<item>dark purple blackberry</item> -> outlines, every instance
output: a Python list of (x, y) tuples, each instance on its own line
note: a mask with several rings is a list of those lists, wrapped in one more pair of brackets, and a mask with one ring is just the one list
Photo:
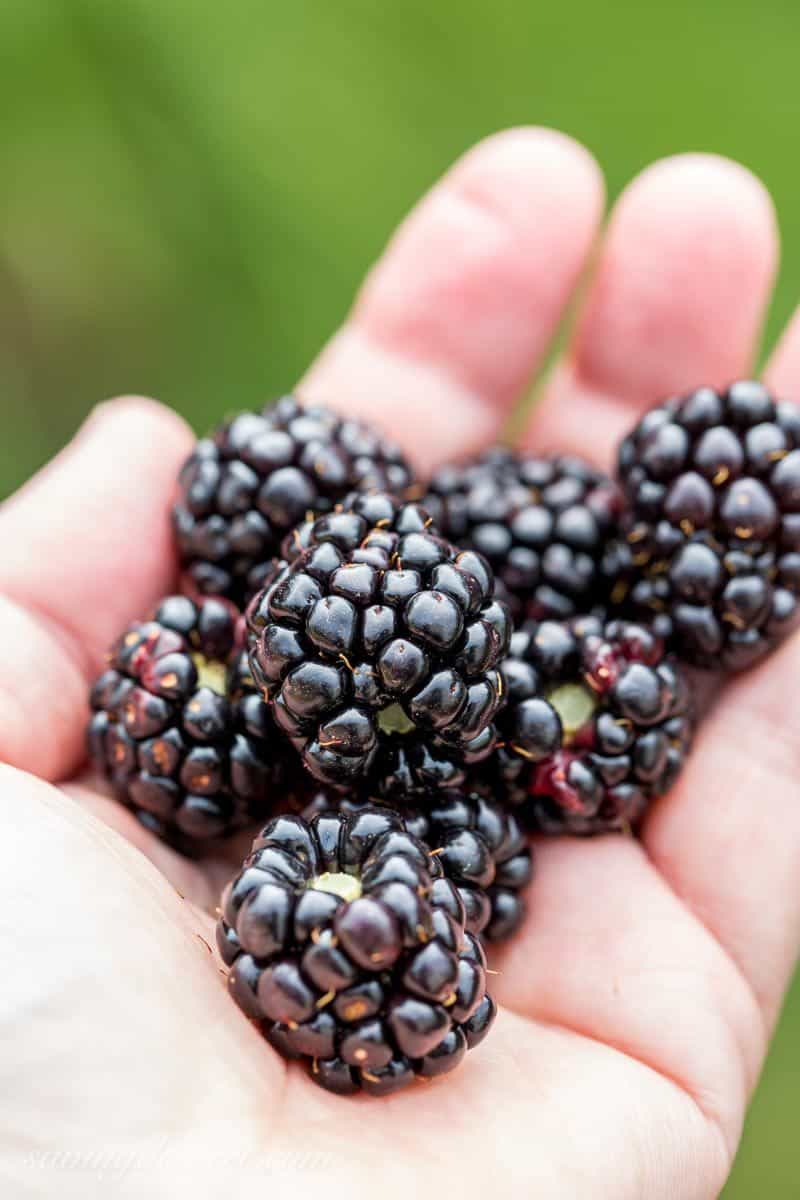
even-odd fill
[(623, 621), (587, 617), (563, 623), (548, 621), (530, 624), (513, 636), (510, 652), (502, 667), (508, 703), (497, 723), (503, 741), (488, 768), (488, 779), (510, 803), (523, 805), (534, 826), (542, 831), (586, 834), (628, 829), (637, 824), (650, 800), (668, 791), (682, 767), (691, 742), (692, 726), (689, 686), (677, 662), (664, 654), (662, 642), (647, 628)]
[(619, 475), (630, 501), (622, 553), (615, 566), (620, 576), (616, 599), (626, 599), (633, 613), (646, 617), (681, 657), (699, 667), (738, 670), (758, 660), (798, 623), (800, 606), (800, 409), (772, 398), (761, 384), (741, 380), (722, 393), (705, 387), (680, 400), (670, 400), (647, 414), (619, 449)]
[(259, 412), (244, 412), (219, 427), (213, 435), (200, 441), (181, 471), (178, 498), (173, 510), (173, 523), (180, 555), (192, 590), (204, 594), (223, 595), (243, 607), (261, 586), (284, 537), (310, 513), (327, 513), (352, 490), (404, 491), (412, 476), (399, 448), (359, 421), (344, 419), (324, 407), (304, 407), (290, 395)]
[(254, 678), (272, 703), (275, 719), (301, 753), (306, 767), (320, 781), (342, 788), (367, 786), (372, 795), (409, 802), (438, 788), (457, 786), (463, 781), (468, 766), (488, 756), (494, 745), (493, 719), (501, 698), (498, 665), (507, 648), (512, 625), (505, 605), (493, 599), (493, 577), (483, 558), (472, 551), (459, 551), (436, 534), (430, 516), (416, 504), (402, 504), (386, 494), (353, 495), (345, 507), (319, 519), (301, 536), (302, 550), (248, 609), (250, 660)]
[(217, 943), (229, 971), (229, 990), (247, 1016), (260, 1023), (267, 1038), (285, 1056), (307, 1060), (311, 1077), (323, 1087), (342, 1094), (363, 1090), (377, 1096), (398, 1090), (418, 1076), (430, 1077), (451, 1070), (486, 1033), (496, 1010), (486, 991), (486, 963), (479, 942), (464, 929), (464, 908), (458, 893), (429, 847), (408, 832), (400, 816), (388, 808), (365, 807), (348, 816), (340, 811), (320, 812), (308, 822), (294, 814), (277, 817), (266, 826), (236, 879), (225, 891)]
[[(532, 879), (533, 859), (528, 840), (515, 814), (492, 800), (474, 791), (451, 790), (435, 794), (430, 803), (420, 808), (400, 807), (406, 829), (434, 848), (447, 877), (455, 884), (464, 905), (467, 930), (489, 941), (498, 941), (508, 938), (517, 930), (525, 915), (524, 890)], [(377, 802), (354, 795), (339, 796), (323, 788), (308, 787), (302, 815), (309, 820), (317, 813), (333, 809), (352, 816)]]
[(498, 597), (508, 602), (514, 619), (553, 617), (564, 618), (589, 611), (605, 599), (605, 586), (600, 569), (608, 542), (617, 534), (621, 497), (615, 483), (589, 465), (574, 457), (544, 458), (520, 455), (504, 447), (493, 448), (471, 463), (443, 467), (434, 474), (422, 503), (432, 514), (443, 535), (458, 545), (475, 549), (485, 556), (495, 573)]
[(516, 815), (503, 806), (474, 791), (450, 791), (440, 795), (426, 811), (428, 822), (426, 841), (435, 842), (439, 858), (446, 876), (456, 884), (468, 915), (467, 928), (491, 942), (504, 940), (516, 932), (526, 913), (524, 892), (533, 875), (533, 858), (528, 840)]
[(280, 781), (287, 750), (268, 709), (250, 676), (238, 614), (223, 600), (208, 598), (198, 603), (180, 595), (163, 600), (148, 621), (132, 624), (111, 649), (108, 668), (92, 687), (90, 701), (93, 712), (88, 729), (89, 752), (96, 765), (110, 780), (116, 793), (145, 826), (161, 836), (184, 836), (193, 841), (224, 836), (252, 820), (265, 817), (269, 787)]

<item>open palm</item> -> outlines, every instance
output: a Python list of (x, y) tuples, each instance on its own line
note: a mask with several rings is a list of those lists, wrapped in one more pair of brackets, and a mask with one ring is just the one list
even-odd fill
[[(681, 785), (650, 814), (640, 843), (623, 837), (542, 843), (526, 927), (495, 961), (494, 992), (502, 1007), (495, 1030), (454, 1075), (380, 1101), (331, 1097), (281, 1061), (227, 998), (212, 943), (214, 904), (243, 847), (192, 864), (158, 844), (82, 773), (86, 688), (113, 636), (175, 584), (166, 514), (177, 469), (192, 440), (177, 417), (149, 401), (123, 400), (99, 409), (67, 450), (0, 510), (0, 819), (0, 931), (4, 981), (0, 989), (0, 1183), (6, 1196), (245, 1197), (264, 1186), (293, 1197), (526, 1196), (608, 1200), (715, 1197), (723, 1186), (800, 939), (800, 807), (797, 784), (800, 719), (787, 701), (800, 668), (800, 638), (726, 691), (707, 718)], [(408, 219), (369, 278), (352, 314), (301, 385), (301, 393), (371, 419), (401, 440), (422, 470), (491, 442), (538, 369), (593, 254), (603, 207), (600, 174), (587, 153), (562, 135), (530, 128), (497, 135), (467, 154)], [(692, 155), (655, 164), (627, 188), (603, 236), (571, 341), (552, 371), (522, 439), (538, 449), (575, 450), (609, 467), (615, 442), (641, 409), (667, 393), (748, 373), (778, 254), (771, 202), (758, 182), (732, 162)], [(800, 328), (790, 327), (766, 373), (779, 393), (800, 395)]]

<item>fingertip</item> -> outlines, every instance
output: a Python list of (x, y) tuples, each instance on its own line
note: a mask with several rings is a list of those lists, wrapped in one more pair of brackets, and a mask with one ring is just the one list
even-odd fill
[(563, 203), (568, 204), (568, 212), (582, 217), (593, 229), (602, 211), (605, 195), (604, 177), (597, 161), (584, 145), (563, 132), (543, 126), (515, 126), (490, 135), (475, 145), (454, 164), (442, 183), (455, 185), (474, 198), (501, 203), (506, 210), (531, 210), (531, 189), (546, 179), (548, 188), (545, 198), (553, 208), (563, 212)]
[(91, 411), (78, 432), (77, 437), (100, 432), (104, 435), (113, 426), (118, 435), (130, 431), (140, 438), (151, 439), (155, 447), (188, 454), (194, 439), (194, 434), (187, 422), (174, 410), (154, 399), (143, 395), (130, 394), (107, 399), (97, 404)]
[(666, 392), (708, 383), (721, 384), (749, 368), (775, 272), (780, 244), (774, 206), (766, 188), (747, 168), (732, 160), (709, 154), (684, 154), (658, 161), (641, 172), (623, 192), (611, 217), (599, 263), (576, 334), (573, 359), (578, 375), (596, 389), (628, 399), (653, 401)]
[(621, 196), (609, 232), (609, 240), (622, 228), (634, 222), (645, 233), (679, 231), (676, 227), (681, 218), (691, 223), (692, 240), (700, 249), (705, 237), (735, 252), (745, 251), (754, 267), (769, 278), (774, 270), (779, 250), (779, 233), (774, 203), (764, 183), (741, 163), (723, 156), (707, 153), (686, 153), (657, 160), (636, 176)]
[(695, 203), (705, 203), (717, 213), (719, 205), (729, 201), (736, 205), (748, 204), (766, 216), (770, 224), (775, 225), (775, 208), (768, 190), (760, 179), (747, 167), (738, 161), (719, 154), (704, 152), (685, 152), (655, 160), (636, 175), (625, 190), (620, 205), (640, 193), (647, 193), (651, 199), (658, 195), (684, 196), (694, 189)]

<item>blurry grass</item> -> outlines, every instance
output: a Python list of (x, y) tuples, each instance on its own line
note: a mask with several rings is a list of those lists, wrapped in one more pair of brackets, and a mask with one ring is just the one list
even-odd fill
[[(797, 0), (730, 0), (723, 8), (678, 0), (667, 6), (632, 3), (535, 6), (523, 0), (444, 0), (385, 5), (369, 0), (296, 0), (291, 6), (268, 0), (169, 0), (5, 0), (0, 18), (0, 385), (8, 435), (0, 441), (0, 495), (11, 490), (63, 443), (93, 402), (118, 391), (158, 394), (202, 429), (223, 413), (289, 387), (343, 316), (360, 277), (413, 199), (470, 143), (502, 126), (528, 122), (556, 125), (586, 142), (603, 164), (612, 197), (650, 159), (680, 150), (713, 150), (739, 158), (763, 177), (776, 199), (784, 241), (784, 264), (766, 334), (772, 339), (800, 294), (800, 213), (795, 132), (800, 111), (796, 82)], [(789, 1007), (727, 1198), (796, 1195), (795, 1090), (800, 1054), (800, 996)]]

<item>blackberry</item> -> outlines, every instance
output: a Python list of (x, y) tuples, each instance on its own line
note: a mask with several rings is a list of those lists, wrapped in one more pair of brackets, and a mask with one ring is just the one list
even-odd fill
[(262, 585), (284, 536), (310, 513), (327, 513), (353, 489), (403, 491), (411, 481), (411, 472), (398, 448), (361, 422), (342, 418), (324, 407), (304, 407), (291, 395), (258, 413), (246, 411), (219, 427), (211, 437), (200, 440), (180, 473), (178, 498), (173, 509), (173, 524), (179, 550), (192, 591), (225, 596), (242, 607)]
[(495, 447), (470, 463), (443, 467), (434, 474), (422, 502), (431, 513), (445, 536), (457, 544), (477, 550), (485, 556), (496, 575), (497, 595), (509, 604), (514, 619), (555, 617), (561, 619), (587, 612), (604, 600), (605, 590), (601, 567), (607, 543), (617, 534), (621, 497), (615, 483), (583, 461), (573, 457), (544, 458), (520, 455), (505, 447)]
[(416, 1076), (437, 1076), (457, 1066), (467, 1049), (478, 1043), (489, 1029), (496, 1008), (486, 992), (486, 962), (479, 942), (464, 929), (464, 908), (458, 893), (427, 846), (408, 832), (401, 817), (390, 809), (365, 807), (350, 815), (332, 811), (317, 813), (310, 822), (292, 814), (274, 818), (261, 833), (239, 875), (226, 890), (218, 933), (219, 950), (229, 970), (228, 983), (233, 998), (284, 1056), (306, 1060), (314, 1081), (333, 1092), (387, 1094), (411, 1083)]
[(542, 831), (584, 834), (629, 829), (640, 820), (650, 800), (668, 791), (682, 767), (690, 745), (692, 730), (689, 684), (676, 661), (665, 655), (662, 642), (649, 629), (626, 621), (586, 617), (563, 623), (548, 621), (532, 623), (514, 635), (509, 655), (502, 666), (508, 702), (498, 724), (503, 740), (490, 767), (490, 779), (511, 803), (523, 805), (534, 826)]
[(132, 624), (111, 648), (108, 667), (92, 687), (88, 742), (91, 759), (110, 780), (115, 792), (146, 827), (161, 836), (200, 840), (224, 836), (251, 820), (265, 817), (268, 790), (281, 779), (282, 741), (268, 709), (250, 676), (238, 614), (223, 600), (206, 598), (196, 603), (182, 595), (164, 598), (148, 621)]
[(250, 661), (254, 678), (272, 702), (274, 718), (301, 753), (306, 767), (319, 781), (342, 788), (367, 786), (372, 795), (409, 800), (439, 788), (457, 786), (464, 780), (468, 766), (488, 756), (494, 745), (493, 719), (500, 702), (500, 677), (497, 666), (507, 649), (511, 628), (507, 607), (493, 598), (493, 575), (479, 553), (458, 550), (438, 536), (425, 509), (379, 494), (352, 496), (343, 508), (319, 518), (300, 540), (303, 545), (273, 583), (256, 598), (248, 610)]
[(800, 584), (800, 412), (794, 405), (774, 400), (759, 382), (739, 381), (722, 393), (704, 387), (681, 399), (670, 400), (646, 414), (619, 449), (619, 476), (630, 502), (622, 556), (616, 564), (620, 577), (617, 599), (626, 595), (632, 612), (652, 620), (654, 627), (686, 661), (704, 668), (742, 669), (759, 659), (798, 623)]
[[(476, 791), (453, 790), (440, 792), (425, 808), (400, 808), (406, 830), (434, 847), (445, 874), (456, 886), (465, 909), (466, 930), (489, 941), (500, 941), (509, 937), (520, 927), (526, 911), (523, 893), (533, 875), (532, 852), (522, 826), (513, 812)], [(377, 802), (354, 795), (339, 797), (323, 788), (308, 788), (302, 814), (306, 819), (333, 808), (347, 815), (353, 815)]]
[(504, 940), (517, 931), (525, 915), (524, 891), (533, 875), (533, 859), (528, 840), (515, 813), (475, 791), (450, 791), (442, 794), (426, 811), (428, 822), (426, 841), (435, 843), (445, 875), (456, 885), (467, 912), (467, 928), (491, 942)]

